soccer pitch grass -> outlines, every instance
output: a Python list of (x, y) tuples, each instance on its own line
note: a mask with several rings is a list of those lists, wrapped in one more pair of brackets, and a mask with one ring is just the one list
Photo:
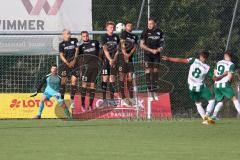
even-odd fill
[(193, 120), (154, 121), (138, 121), (116, 120), (101, 120), (79, 121), (45, 120), (4, 120), (0, 121), (0, 160), (74, 160), (78, 159), (87, 160), (240, 160), (240, 120), (236, 119), (223, 119), (215, 125), (207, 126), (201, 125), (200, 118)]

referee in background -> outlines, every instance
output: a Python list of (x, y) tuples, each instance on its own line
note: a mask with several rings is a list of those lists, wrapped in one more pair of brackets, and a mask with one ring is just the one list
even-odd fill
[(158, 88), (159, 68), (160, 58), (160, 54), (163, 50), (164, 38), (164, 34), (160, 28), (157, 28), (157, 24), (155, 19), (150, 17), (148, 21), (148, 25), (147, 29), (143, 30), (143, 31), (140, 38), (140, 48), (144, 50), (144, 60), (145, 68), (146, 82), (148, 90), (148, 98), (152, 97), (154, 100), (158, 100), (157, 92)]

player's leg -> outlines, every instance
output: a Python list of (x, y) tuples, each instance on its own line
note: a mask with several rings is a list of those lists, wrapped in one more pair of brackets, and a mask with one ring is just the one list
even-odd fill
[(214, 120), (218, 119), (217, 118), (217, 116), (219, 112), (223, 106), (223, 101), (222, 103), (224, 96), (222, 92), (222, 88), (214, 88), (215, 98), (215, 99), (217, 102), (217, 103), (214, 109), (213, 114), (211, 118)]
[(112, 67), (110, 67), (109, 85), (110, 96), (110, 100), (111, 98), (110, 102), (112, 106), (117, 106), (117, 104), (114, 98), (114, 95), (116, 86), (114, 85), (116, 85), (115, 81), (116, 83), (116, 78), (118, 70), (116, 65)]
[(157, 100), (158, 100), (158, 93), (157, 95), (158, 90), (158, 86), (159, 74), (160, 70), (159, 66), (160, 62), (160, 56), (156, 56), (154, 60), (153, 66), (152, 81), (152, 88), (154, 95), (154, 99)]
[(213, 111), (215, 103), (215, 100), (212, 95), (209, 89), (205, 86), (201, 89), (200, 93), (201, 97), (201, 99), (208, 101), (208, 104), (206, 108), (206, 113), (204, 118), (202, 119), (204, 119), (203, 124), (215, 124), (215, 121), (210, 118), (210, 116)]
[(88, 108), (90, 112), (91, 111), (93, 110), (93, 103), (95, 95), (96, 86), (95, 84), (97, 80), (98, 72), (98, 67), (92, 67), (94, 68), (89, 68), (88, 72), (87, 73), (87, 82), (89, 85), (88, 91), (87, 91), (89, 95), (89, 104)]
[(55, 96), (55, 97), (57, 101), (59, 106), (63, 108), (65, 115), (68, 119), (71, 119), (72, 118), (68, 108), (65, 103), (63, 99), (59, 96), (58, 95), (57, 93)]
[(41, 119), (41, 116), (44, 108), (44, 104), (47, 99), (48, 99), (47, 95), (44, 94), (41, 98), (40, 102), (39, 103), (38, 113), (36, 117), (34, 118), (38, 119)]
[(208, 103), (206, 110), (206, 116), (209, 117), (213, 111), (215, 103), (215, 99), (213, 97), (211, 92), (208, 87), (204, 86), (204, 87), (201, 91), (201, 98), (209, 102)]
[(64, 64), (62, 64), (59, 68), (59, 73), (61, 77), (61, 89), (60, 87), (61, 98), (64, 99), (64, 97), (66, 90), (66, 86), (67, 80), (68, 68), (67, 70), (68, 67)]
[(133, 96), (133, 70), (134, 72), (133, 64), (131, 63), (129, 63), (127, 69), (128, 67), (127, 78), (127, 85), (129, 96), (129, 98), (131, 105), (135, 105), (135, 100)]
[(111, 104), (111, 105), (116, 106), (117, 105), (114, 99), (115, 87), (115, 82), (116, 76), (111, 74), (109, 78), (109, 86), (110, 96), (111, 102), (110, 100)]
[(239, 115), (240, 113), (240, 105), (238, 100), (237, 97), (236, 97), (233, 89), (232, 86), (226, 86), (228, 87), (224, 88), (223, 93), (226, 98), (227, 96), (227, 98), (232, 100), (236, 109)]
[(95, 91), (96, 91), (95, 87), (96, 87), (95, 83), (90, 83), (89, 90), (88, 88), (89, 98), (89, 107), (88, 107), (91, 112), (93, 109), (93, 104), (95, 96)]
[(126, 97), (124, 90), (124, 83), (126, 75), (125, 71), (124, 73), (124, 69), (125, 69), (123, 65), (120, 65), (119, 68), (119, 85), (121, 97), (123, 99), (127, 98)]
[(197, 110), (199, 114), (202, 118), (203, 120), (205, 117), (205, 111), (202, 105), (201, 100), (201, 93), (199, 92), (189, 90), (189, 93), (192, 100), (194, 101), (197, 108)]
[(236, 109), (238, 113), (239, 115), (240, 113), (240, 105), (238, 100), (235, 95), (234, 97), (233, 95), (232, 100)]
[(203, 120), (205, 120), (205, 111), (203, 107), (201, 102), (200, 101), (196, 101), (198, 102), (195, 102), (195, 104), (197, 108), (198, 113), (199, 113)]
[(100, 106), (100, 107), (104, 107), (108, 106), (108, 102), (106, 98), (108, 97), (106, 97), (107, 91), (107, 87), (109, 79), (110, 73), (110, 66), (108, 61), (106, 61), (103, 63), (102, 74), (102, 87), (103, 101), (101, 105)]
[(71, 85), (70, 98), (71, 104), (70, 108), (73, 109), (74, 107), (74, 98), (77, 91), (77, 75), (72, 75), (71, 78)]
[(85, 100), (87, 89), (87, 83), (88, 82), (84, 81), (84, 76), (82, 77), (82, 81), (81, 96), (82, 110), (84, 113), (86, 109)]
[(146, 82), (148, 93), (148, 98), (152, 98), (152, 92), (151, 94), (152, 89), (151, 82), (151, 64), (150, 60), (151, 61), (149, 57), (150, 56), (145, 55), (144, 57), (145, 61), (144, 59), (145, 63), (144, 61), (145, 66), (145, 70)]

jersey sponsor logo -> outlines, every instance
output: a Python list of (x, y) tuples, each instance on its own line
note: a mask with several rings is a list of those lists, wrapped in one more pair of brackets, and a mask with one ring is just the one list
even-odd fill
[(86, 52), (87, 52), (87, 53), (96, 51), (96, 49), (94, 48), (90, 48), (83, 51)]
[(64, 50), (70, 50), (75, 48), (75, 46), (73, 45), (69, 46), (64, 47)]
[(40, 14), (42, 9), (44, 10), (47, 15), (56, 15), (58, 12), (63, 2), (63, 0), (55, 0), (54, 4), (51, 7), (50, 5), (48, 1), (49, 0), (37, 0), (36, 4), (34, 7), (32, 4), (30, 1), (31, 0), (22, 0), (22, 2), (29, 15), (33, 15), (35, 16)]
[(148, 38), (153, 40), (157, 40), (160, 39), (160, 36), (149, 36)]

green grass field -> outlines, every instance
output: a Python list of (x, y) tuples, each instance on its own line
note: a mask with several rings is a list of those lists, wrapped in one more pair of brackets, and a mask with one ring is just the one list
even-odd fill
[(175, 160), (240, 160), (240, 120), (234, 119), (224, 119), (218, 122), (216, 125), (206, 126), (201, 125), (200, 120), (184, 120), (162, 121), (140, 121), (114, 120), (69, 121), (55, 120), (4, 120), (0, 121), (0, 160), (74, 160), (78, 159), (85, 160)]

